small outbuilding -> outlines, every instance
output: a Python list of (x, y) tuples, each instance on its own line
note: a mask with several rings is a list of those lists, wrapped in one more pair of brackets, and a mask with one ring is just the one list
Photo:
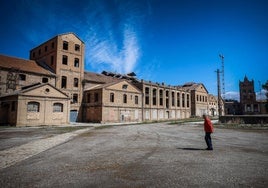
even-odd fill
[(0, 124), (4, 125), (23, 126), (29, 126), (52, 125), (61, 125), (69, 123), (70, 99), (67, 95), (55, 87), (48, 83), (38, 83), (22, 87), (21, 90), (17, 90), (10, 94), (6, 95), (0, 97), (1, 106), (0, 107)]

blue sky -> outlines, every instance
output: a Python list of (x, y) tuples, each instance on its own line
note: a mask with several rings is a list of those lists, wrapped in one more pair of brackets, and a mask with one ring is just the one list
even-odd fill
[(264, 0), (46, 0), (0, 0), (0, 19), (1, 23), (0, 36), (0, 53), (21, 58), (29, 59), (29, 50), (57, 35), (68, 32), (75, 32), (85, 43), (85, 70), (99, 73), (104, 70), (122, 73), (135, 72), (138, 78), (155, 82), (164, 82), (171, 85), (181, 85), (187, 82), (202, 82), (210, 93), (217, 95), (217, 88), (216, 69), (221, 68), (220, 52), (225, 58), (225, 92), (230, 96), (236, 97), (239, 90), (239, 80), (243, 81), (245, 74), (250, 80), (254, 79), (256, 92), (260, 91), (259, 81), (264, 84), (268, 79), (267, 73), (268, 67), (268, 1)]

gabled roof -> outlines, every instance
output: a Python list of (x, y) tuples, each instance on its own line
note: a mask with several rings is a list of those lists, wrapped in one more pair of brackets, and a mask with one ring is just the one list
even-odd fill
[(74, 32), (68, 32), (66, 33), (59, 34), (56, 36), (54, 37), (65, 35), (72, 34), (77, 38), (83, 43), (85, 42), (79, 38)]
[(65, 98), (69, 98), (69, 96), (63, 92), (52, 85), (48, 83), (41, 83), (37, 82), (39, 83), (34, 83), (23, 87), (19, 90), (16, 90), (12, 93), (6, 95), (2, 95), (0, 98), (3, 98), (8, 96), (21, 95), (32, 90), (45, 86), (46, 86), (46, 85), (51, 87), (59, 92), (65, 96), (67, 97)]
[(0, 53), (0, 67), (7, 69), (13, 69), (17, 70), (21, 72), (25, 72), (32, 73), (40, 74), (52, 76), (55, 76), (55, 74), (38, 65), (38, 64), (36, 61), (23, 59), (19, 58), (2, 55)]
[(186, 83), (181, 87), (185, 88), (185, 89), (190, 91), (195, 90), (201, 86), (204, 88), (207, 93), (209, 92), (207, 90), (203, 83), (202, 83), (188, 82), (190, 83)]

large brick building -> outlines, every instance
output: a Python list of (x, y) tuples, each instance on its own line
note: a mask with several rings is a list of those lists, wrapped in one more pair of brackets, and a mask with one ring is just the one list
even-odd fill
[[(84, 50), (85, 46), (83, 41), (73, 33), (67, 33), (58, 35), (36, 47), (30, 50), (30, 60), (28, 60), (0, 55), (0, 94), (1, 110), (0, 123), (11, 124), (19, 126), (33, 125), (64, 124), (70, 121), (91, 122), (129, 122), (134, 121), (139, 122), (148, 121), (171, 120), (184, 118), (188, 118), (192, 115), (196, 116), (200, 116), (209, 109), (208, 104), (208, 93), (204, 85), (198, 85), (197, 89), (184, 86), (171, 86), (137, 79), (135, 73), (125, 75), (117, 74), (105, 71), (101, 74), (90, 72), (84, 70)], [(11, 120), (10, 116), (18, 118), (15, 122)], [(29, 99), (29, 92), (33, 94), (32, 96), (34, 100)], [(24, 103), (20, 102), (24, 99)]]

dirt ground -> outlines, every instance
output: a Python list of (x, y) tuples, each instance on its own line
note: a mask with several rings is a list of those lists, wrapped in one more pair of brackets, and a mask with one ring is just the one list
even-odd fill
[[(212, 138), (214, 150), (210, 151), (205, 150), (203, 126), (192, 124), (182, 125), (174, 124), (158, 123), (156, 124), (148, 124), (121, 126), (114, 126), (102, 128), (95, 128), (77, 136), (73, 139), (20, 162), (12, 166), (0, 170), (0, 187), (268, 187), (268, 130), (253, 130), (216, 128)], [(15, 146), (19, 145), (19, 137), (14, 133), (12, 137), (0, 133), (0, 137), (2, 150), (6, 149), (5, 145), (17, 138)], [(37, 128), (27, 136), (22, 138), (22, 144), (32, 141), (31, 138), (38, 139), (47, 134), (45, 130), (41, 135)], [(47, 135), (52, 136), (58, 132), (53, 132)]]

